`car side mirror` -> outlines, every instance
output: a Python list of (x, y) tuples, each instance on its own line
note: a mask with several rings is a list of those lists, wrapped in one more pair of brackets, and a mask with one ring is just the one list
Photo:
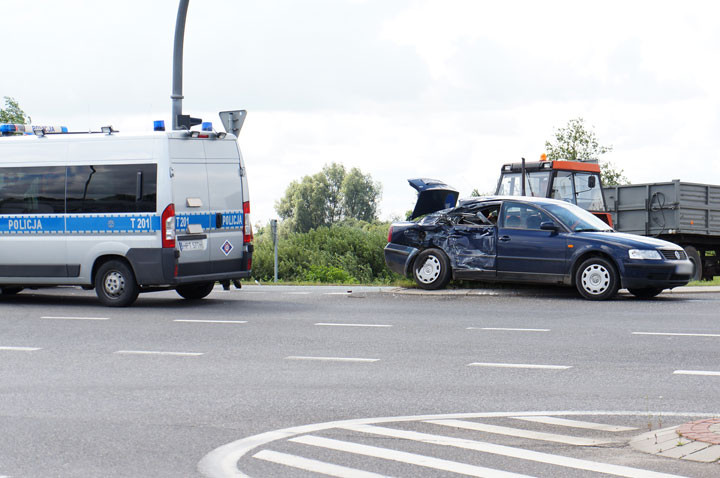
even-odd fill
[(592, 175), (588, 177), (588, 182), (587, 184), (589, 189), (591, 189), (595, 188), (596, 184), (596, 177), (593, 175)]
[(557, 232), (558, 230), (558, 226), (552, 221), (545, 221), (540, 224), (540, 229), (543, 230), (553, 231)]

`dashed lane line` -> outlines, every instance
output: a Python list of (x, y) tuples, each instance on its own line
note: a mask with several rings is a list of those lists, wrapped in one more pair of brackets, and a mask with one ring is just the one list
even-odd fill
[(440, 470), (447, 471), (474, 477), (489, 478), (528, 478), (530, 476), (483, 467), (406, 452), (360, 444), (333, 439), (310, 435), (306, 435), (292, 439), (288, 441), (339, 451), (388, 460)]
[(172, 322), (189, 323), (209, 323), (232, 324), (246, 324), (248, 321), (236, 320), (214, 320), (192, 319), (176, 319)]
[(288, 356), (285, 360), (296, 360), (319, 361), (349, 362), (363, 362), (367, 363), (372, 362), (376, 362), (380, 360), (376, 358), (361, 358), (339, 357), (329, 357), (307, 356)]
[(204, 355), (204, 353), (194, 352), (182, 352), (160, 351), (152, 351), (130, 350), (122, 350), (114, 352), (115, 354), (126, 355), (149, 355), (172, 356), (191, 356), (191, 357)]
[(447, 446), (493, 454), (570, 468), (602, 473), (629, 478), (678, 478), (678, 475), (673, 475), (619, 465), (610, 464), (517, 448), (485, 442), (417, 432), (370, 425), (350, 425), (339, 428), (369, 434), (403, 439), (436, 445)]
[(270, 450), (263, 450), (253, 455), (253, 457), (262, 460), (295, 468), (322, 474), (328, 476), (340, 478), (392, 478), (388, 476), (324, 462)]
[(35, 347), (26, 347), (6, 346), (0, 346), (0, 351), (29, 351), (27, 352), (41, 350), (41, 348)]
[(678, 336), (699, 337), (720, 337), (720, 334), (696, 333), (680, 333), (658, 332), (632, 332), (632, 335), (638, 335), (661, 336)]
[(316, 323), (313, 325), (320, 326), (325, 326), (348, 327), (356, 327), (385, 328), (389, 328), (393, 325), (383, 324), (369, 324), (347, 323), (332, 323), (322, 322), (320, 323)]
[(501, 426), (491, 425), (471, 421), (453, 420), (431, 420), (425, 422), (428, 423), (455, 428), (516, 437), (579, 446), (598, 446), (610, 443), (610, 441), (604, 440), (599, 440), (573, 436), (522, 429)]
[(677, 370), (673, 372), (673, 374), (682, 375), (691, 375), (712, 376), (720, 376), (720, 371), (710, 371), (688, 370)]
[(571, 368), (573, 366), (557, 365), (526, 364), (516, 363), (488, 363), (476, 362), (466, 365), (473, 367), (485, 367), (508, 368), (535, 369), (540, 369), (563, 370)]
[(636, 428), (632, 427), (621, 426), (574, 420), (548, 416), (514, 416), (513, 419), (521, 420), (538, 423), (576, 428), (610, 432), (620, 432), (636, 430)]
[(96, 320), (101, 321), (110, 320), (110, 318), (104, 317), (90, 317), (68, 316), (42, 316), (41, 319), (52, 320)]
[(466, 330), (475, 330), (498, 331), (508, 331), (529, 332), (549, 332), (551, 329), (524, 328), (504, 328), (482, 327), (467, 327)]

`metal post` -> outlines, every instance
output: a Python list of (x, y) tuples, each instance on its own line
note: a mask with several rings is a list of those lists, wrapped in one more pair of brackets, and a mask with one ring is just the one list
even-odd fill
[(271, 231), (273, 239), (274, 249), (274, 282), (278, 282), (278, 243), (277, 224), (277, 220), (273, 218), (270, 222), (271, 227)]
[(179, 4), (175, 31), (173, 61), (173, 78), (172, 93), (171, 97), (172, 101), (172, 129), (176, 130), (180, 129), (178, 125), (178, 116), (182, 114), (182, 99), (184, 98), (182, 92), (183, 70), (183, 55), (184, 35), (187, 12), (189, 0), (180, 0)]
[(525, 164), (526, 160), (523, 156), (521, 159), (521, 195), (524, 196), (526, 195), (526, 189), (525, 185), (526, 179), (526, 169)]

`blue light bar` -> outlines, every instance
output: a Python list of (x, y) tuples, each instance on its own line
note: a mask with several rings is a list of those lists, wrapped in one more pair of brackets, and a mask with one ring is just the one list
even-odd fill
[(202, 125), (202, 131), (213, 131), (213, 129), (212, 122), (203, 122)]
[(165, 131), (165, 125), (164, 120), (158, 120), (154, 121), (154, 131)]

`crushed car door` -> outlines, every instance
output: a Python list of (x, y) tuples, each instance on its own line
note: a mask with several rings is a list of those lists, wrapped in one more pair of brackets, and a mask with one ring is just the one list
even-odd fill
[(540, 229), (540, 224), (544, 222), (553, 221), (551, 217), (538, 208), (528, 204), (510, 201), (505, 201), (502, 207), (498, 231), (497, 262), (498, 278), (522, 280), (554, 282), (561, 282), (567, 269), (567, 240), (564, 233), (560, 232)]
[(458, 197), (458, 191), (438, 180), (418, 178), (418, 179), (408, 179), (409, 184), (418, 192), (418, 198), (414, 209), (409, 219), (413, 219), (423, 215), (454, 207), (456, 205)]
[(494, 278), (496, 274), (496, 263), (497, 229), (495, 225), (487, 215), (499, 209), (499, 203), (485, 207), (482, 211), (476, 211), (472, 213), (466, 213), (457, 218), (457, 222), (451, 229), (448, 236), (448, 245), (447, 250), (453, 264), (454, 275), (458, 278)]

